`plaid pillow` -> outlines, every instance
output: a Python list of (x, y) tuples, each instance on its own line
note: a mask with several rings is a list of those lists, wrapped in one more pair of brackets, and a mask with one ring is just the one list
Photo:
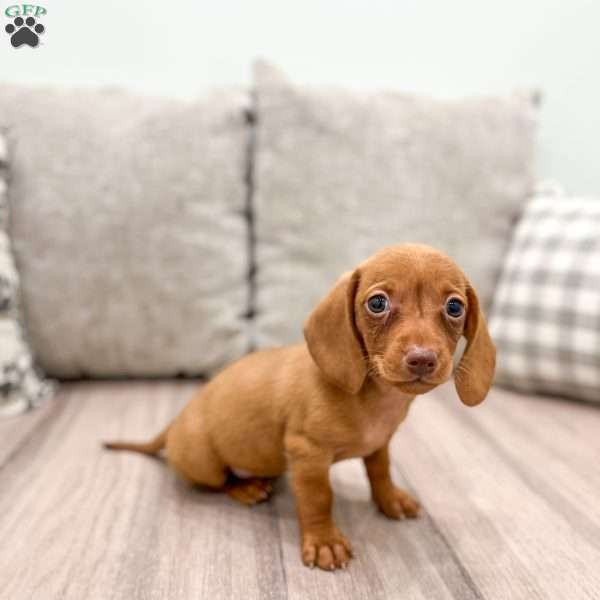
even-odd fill
[(558, 191), (541, 191), (528, 205), (516, 229), (495, 296), (490, 321), (490, 328), (498, 350), (497, 382), (522, 391), (553, 394), (600, 402), (600, 200), (566, 198)]

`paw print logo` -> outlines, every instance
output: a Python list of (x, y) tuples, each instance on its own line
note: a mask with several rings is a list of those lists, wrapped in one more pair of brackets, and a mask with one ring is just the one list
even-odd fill
[(39, 43), (39, 35), (44, 33), (45, 29), (43, 25), (39, 23), (36, 24), (36, 20), (30, 16), (25, 19), (19, 16), (14, 19), (13, 24), (6, 25), (5, 30), (7, 34), (11, 35), (10, 39), (12, 46), (16, 48), (25, 45), (32, 47), (37, 47)]

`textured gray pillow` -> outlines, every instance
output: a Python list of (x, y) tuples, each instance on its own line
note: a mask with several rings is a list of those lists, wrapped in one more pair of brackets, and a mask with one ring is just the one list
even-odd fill
[(118, 90), (83, 90), (73, 91), (3, 85), (0, 89), (0, 126), (5, 125), (14, 143), (10, 193), (12, 207), (11, 232), (22, 281), (23, 301), (32, 345), (44, 369), (57, 376), (148, 376), (209, 373), (243, 354), (248, 348), (245, 318), (248, 308), (248, 267), (245, 182), (248, 129), (245, 121), (246, 95), (234, 89), (191, 102), (146, 97)]
[(490, 321), (490, 329), (498, 350), (496, 381), (520, 391), (555, 394), (600, 403), (600, 201), (596, 199), (567, 197), (558, 188), (545, 185), (528, 205), (516, 229), (495, 295)]
[(462, 266), (480, 293), (485, 304), (489, 303), (514, 220), (532, 189), (532, 163), (536, 113), (531, 94), (450, 101), (439, 101), (407, 93), (351, 91), (331, 88), (303, 88), (289, 84), (273, 67), (261, 62), (256, 66), (254, 83), (257, 100), (257, 119), (254, 188), (257, 275), (256, 312), (256, 336), (259, 347), (300, 340), (302, 322), (311, 308), (341, 274), (384, 245), (407, 241), (426, 242), (448, 253)]
[(12, 254), (10, 242), (7, 231), (8, 214), (7, 187), (8, 155), (6, 142), (0, 130), (0, 417), (15, 415), (39, 404), (51, 394), (53, 387), (51, 383), (45, 380), (34, 366), (32, 356), (20, 323), (19, 298), (19, 281)]

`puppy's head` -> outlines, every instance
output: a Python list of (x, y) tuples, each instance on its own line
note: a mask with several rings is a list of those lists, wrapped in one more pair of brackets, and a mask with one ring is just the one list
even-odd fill
[(343, 276), (309, 316), (304, 330), (309, 352), (327, 379), (350, 393), (358, 393), (367, 377), (377, 378), (408, 394), (423, 394), (447, 380), (452, 375), (453, 357), (457, 343), (463, 335), (468, 342), (455, 374), (455, 384), (461, 400), (470, 407), (484, 400), (492, 381), (495, 367), (495, 348), (489, 335), (476, 293), (463, 273), (450, 258), (430, 247), (418, 245), (401, 245), (386, 248), (364, 262), (353, 272)]

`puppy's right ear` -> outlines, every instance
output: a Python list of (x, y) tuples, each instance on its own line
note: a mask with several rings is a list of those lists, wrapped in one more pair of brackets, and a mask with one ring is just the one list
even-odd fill
[(359, 272), (357, 270), (341, 277), (331, 291), (317, 306), (309, 316), (304, 327), (304, 335), (312, 358), (328, 380), (349, 393), (356, 394), (362, 386), (366, 377), (367, 368), (361, 340), (355, 324), (354, 311), (355, 296), (359, 281)]

